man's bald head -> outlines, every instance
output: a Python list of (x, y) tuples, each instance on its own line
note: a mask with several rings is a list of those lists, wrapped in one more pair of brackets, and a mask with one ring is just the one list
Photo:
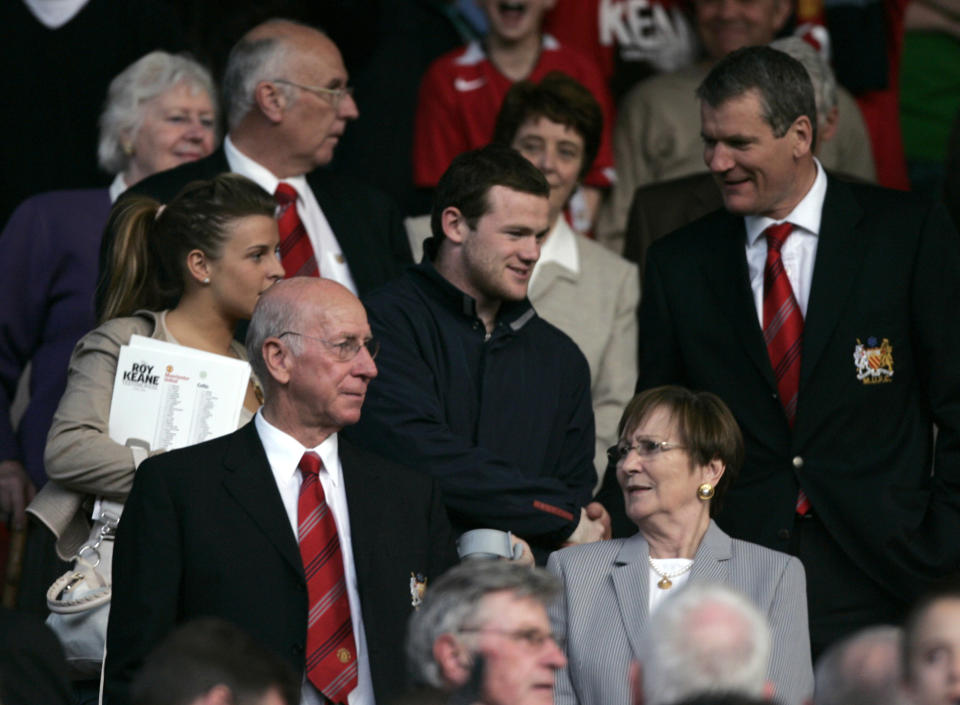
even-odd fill
[[(279, 281), (262, 294), (253, 313), (245, 340), (249, 361), (262, 384), (269, 385), (270, 376), (265, 367), (262, 355), (262, 344), (268, 337), (276, 337), (287, 331), (300, 331), (306, 322), (325, 321), (329, 312), (352, 306), (362, 306), (356, 296), (342, 285), (332, 280), (313, 277), (294, 277)], [(288, 343), (295, 353), (299, 353), (302, 342), (295, 336)]]

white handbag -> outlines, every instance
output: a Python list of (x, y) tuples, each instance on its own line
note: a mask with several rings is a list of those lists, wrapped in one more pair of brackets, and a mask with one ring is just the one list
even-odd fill
[(99, 676), (104, 656), (107, 626), (111, 595), (111, 573), (114, 536), (122, 507), (120, 503), (104, 502), (98, 518), (94, 523), (88, 540), (79, 550), (75, 558), (73, 568), (53, 583), (47, 591), (47, 604), (51, 612), (45, 623), (55, 632), (63, 646), (67, 662), (73, 677), (86, 678)]

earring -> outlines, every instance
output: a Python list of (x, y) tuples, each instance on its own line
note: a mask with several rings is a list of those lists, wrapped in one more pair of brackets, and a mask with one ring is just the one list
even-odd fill
[(709, 483), (702, 483), (697, 490), (697, 497), (702, 501), (709, 501), (715, 494), (714, 486)]
[(211, 278), (207, 277), (202, 280), (203, 284), (208, 284), (210, 283), (210, 279)]
[(123, 153), (127, 156), (132, 156), (134, 152), (132, 144), (128, 143), (122, 143), (122, 149)]

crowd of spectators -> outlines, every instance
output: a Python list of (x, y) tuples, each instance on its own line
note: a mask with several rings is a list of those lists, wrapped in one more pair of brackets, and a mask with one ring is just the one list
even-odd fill
[[(4, 705), (369, 705), (413, 702), (461, 705), (942, 705), (960, 700), (960, 217), (960, 11), (955, 0), (371, 0), (192, 3), (187, 0), (10, 0), (0, 11), (10, 72), (3, 198), (0, 275), (0, 552), (5, 579), (0, 621), (0, 702)], [(244, 366), (237, 417), (195, 446), (116, 437), (120, 360), (135, 343)], [(506, 547), (480, 557), (464, 548), (476, 529)], [(172, 419), (180, 398), (168, 397), (162, 412)]]

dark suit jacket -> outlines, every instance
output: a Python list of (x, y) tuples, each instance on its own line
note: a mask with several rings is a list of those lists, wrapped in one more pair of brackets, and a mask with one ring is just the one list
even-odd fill
[[(320, 168), (307, 175), (307, 180), (341, 247), (360, 297), (398, 275), (406, 265), (413, 262), (400, 211), (394, 202), (383, 193), (349, 177)], [(196, 180), (210, 179), (230, 170), (222, 146), (208, 157), (151, 176), (136, 184), (126, 192), (148, 195), (166, 204), (187, 184)], [(101, 249), (101, 284), (97, 293), (97, 311), (101, 310), (105, 255), (112, 242), (112, 234), (106, 232)]]
[(675, 179), (648, 184), (637, 188), (634, 194), (629, 213), (625, 234), (623, 257), (640, 265), (641, 273), (645, 266), (647, 249), (657, 239), (723, 206), (722, 195), (711, 173), (705, 172)]
[[(670, 382), (715, 392), (730, 406), (744, 434), (747, 454), (743, 469), (727, 496), (717, 523), (732, 536), (784, 551), (788, 546), (798, 488), (802, 485), (819, 517), (852, 562), (906, 602), (936, 578), (955, 571), (960, 563), (960, 322), (960, 244), (943, 208), (910, 194), (841, 182), (829, 177), (804, 333), (798, 408), (792, 434), (780, 402), (748, 281), (743, 219), (720, 210), (654, 243), (649, 251), (640, 316), (641, 356), (638, 390)], [(859, 380), (854, 355), (858, 342), (873, 348), (886, 339), (892, 347), (893, 376), (872, 385)], [(616, 500), (620, 493), (608, 487), (604, 497)], [(932, 436), (934, 423), (940, 428), (935, 447)]]
[[(155, 456), (140, 465), (117, 532), (113, 568), (113, 595), (109, 625), (106, 670), (106, 704), (126, 704), (128, 683), (146, 655), (178, 624), (199, 616), (217, 616), (233, 622), (303, 673), (308, 601), (301, 556), (255, 426), (252, 422), (232, 434), (205, 443)], [(378, 701), (384, 701), (404, 688), (404, 662), (402, 651), (407, 618), (411, 613), (411, 574), (421, 573), (432, 580), (456, 560), (449, 524), (437, 486), (430, 480), (353, 446), (340, 436), (339, 442), (349, 511), (355, 564), (374, 688)]]

